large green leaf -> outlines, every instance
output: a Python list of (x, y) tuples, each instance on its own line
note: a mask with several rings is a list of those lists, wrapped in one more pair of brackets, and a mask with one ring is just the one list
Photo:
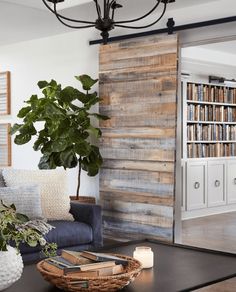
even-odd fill
[(50, 169), (49, 156), (47, 155), (43, 155), (40, 159), (39, 163), (38, 165), (39, 169)]
[(28, 134), (31, 135), (31, 136), (36, 134), (37, 132), (33, 124), (31, 123), (29, 124), (25, 124), (19, 128), (19, 132), (24, 135)]
[(29, 134), (20, 134), (16, 136), (14, 140), (15, 144), (20, 145), (22, 145), (28, 143), (31, 139), (31, 135)]
[(17, 116), (19, 118), (24, 118), (31, 110), (31, 106), (27, 106), (27, 107), (22, 108), (19, 112)]
[(91, 147), (89, 143), (88, 142), (81, 139), (81, 140), (77, 142), (74, 146), (75, 151), (78, 155), (83, 156), (88, 156), (91, 151)]
[(75, 77), (76, 79), (80, 81), (82, 85), (84, 90), (90, 90), (92, 86), (98, 82), (98, 79), (93, 79), (89, 76), (85, 74), (84, 75), (76, 76)]
[(10, 134), (12, 135), (16, 133), (20, 128), (22, 125), (23, 124), (19, 124), (15, 123), (11, 128), (10, 130)]
[(70, 147), (65, 150), (66, 151), (61, 152), (60, 158), (62, 162), (63, 167), (66, 168), (72, 168), (76, 166), (78, 162), (78, 160), (76, 156), (76, 155), (71, 147)]
[(38, 82), (38, 86), (41, 90), (42, 89), (48, 86), (48, 82), (46, 81), (40, 81)]
[(69, 103), (75, 100), (76, 98), (77, 100), (76, 91), (73, 87), (69, 86), (65, 88), (60, 92), (60, 93), (59, 97), (61, 101), (68, 103)]
[(33, 149), (36, 151), (40, 150), (43, 145), (48, 142), (48, 139), (44, 137), (40, 136), (39, 136), (37, 140), (35, 142), (33, 146)]
[(53, 141), (51, 145), (51, 148), (52, 152), (61, 152), (65, 150), (68, 146), (68, 140), (66, 139), (58, 139), (54, 141)]

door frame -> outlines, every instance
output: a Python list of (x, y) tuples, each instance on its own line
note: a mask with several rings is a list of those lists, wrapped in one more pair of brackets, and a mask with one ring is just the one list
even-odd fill
[(204, 38), (197, 40), (188, 41), (188, 37), (182, 38), (183, 33), (179, 31), (179, 37), (180, 41), (178, 51), (179, 51), (178, 62), (178, 68), (177, 101), (177, 122), (176, 139), (177, 143), (176, 150), (176, 175), (175, 182), (176, 180), (175, 189), (175, 193), (174, 216), (174, 243), (182, 244), (182, 191), (182, 187), (181, 166), (181, 162), (182, 158), (181, 156), (182, 142), (183, 144), (182, 137), (182, 109), (181, 86), (181, 63), (182, 57), (181, 52), (183, 48), (203, 45), (236, 40), (236, 35), (232, 35), (220, 36), (221, 37), (214, 36), (215, 31), (212, 33), (212, 37)]

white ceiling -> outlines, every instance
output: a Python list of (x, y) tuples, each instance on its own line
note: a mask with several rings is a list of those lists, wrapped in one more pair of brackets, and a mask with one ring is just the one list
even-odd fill
[[(0, 0), (0, 46), (43, 37), (55, 35), (71, 31), (71, 29), (67, 28), (58, 22), (58, 21), (46, 8), (41, 0)], [(65, 0), (65, 2), (61, 4), (61, 9), (67, 8), (64, 15), (74, 18), (77, 18), (87, 20), (96, 20), (95, 6), (92, 0)], [(118, 0), (124, 7), (123, 11), (121, 8), (117, 15), (117, 19), (125, 19), (128, 17), (140, 16), (140, 11), (145, 12), (157, 1), (155, 0)], [(176, 17), (172, 14), (172, 10), (184, 9), (186, 7), (215, 2), (231, 1), (233, 0), (176, 0), (176, 2), (169, 5), (167, 10), (171, 12), (167, 17), (171, 16)], [(159, 24), (162, 26), (166, 24), (166, 18)], [(99, 31), (95, 35), (99, 36)], [(98, 0), (102, 2), (104, 0)], [(183, 12), (180, 10), (182, 15)]]
[[(26, 6), (38, 9), (48, 10), (47, 9), (43, 3), (43, 1), (41, 0), (0, 0), (1, 3), (1, 1), (3, 2), (14, 3), (14, 4)], [(66, 8), (79, 5), (93, 1), (91, 0), (68, 0), (64, 2), (66, 3), (60, 3), (61, 8)]]
[(203, 48), (208, 49), (210, 50), (222, 52), (231, 54), (236, 55), (236, 40), (235, 41), (231, 41), (216, 43), (209, 44), (207, 45), (203, 45), (199, 47)]

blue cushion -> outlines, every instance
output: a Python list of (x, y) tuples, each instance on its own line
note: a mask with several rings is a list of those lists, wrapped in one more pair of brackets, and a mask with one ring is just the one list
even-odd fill
[(46, 239), (50, 242), (56, 242), (59, 248), (62, 247), (75, 246), (80, 244), (84, 244), (91, 243), (93, 240), (93, 234), (91, 226), (87, 224), (81, 222), (75, 221), (74, 222), (68, 221), (52, 221), (48, 223), (57, 228), (52, 230), (46, 235)]
[[(59, 249), (60, 248), (64, 248), (72, 246), (75, 246), (83, 244), (88, 244), (92, 242), (93, 240), (93, 235), (91, 226), (87, 224), (81, 222), (75, 221), (74, 222), (68, 221), (49, 221), (48, 223), (55, 227), (56, 227), (48, 233), (45, 237), (46, 238), (48, 242), (53, 242), (57, 243)], [(38, 246), (34, 248), (29, 247), (25, 245), (21, 245), (20, 250), (22, 254), (27, 253), (31, 253), (36, 252), (41, 250), (40, 246)]]

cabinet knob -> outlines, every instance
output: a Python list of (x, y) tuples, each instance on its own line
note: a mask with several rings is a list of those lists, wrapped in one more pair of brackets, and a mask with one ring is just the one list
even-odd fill
[(236, 178), (234, 178), (234, 183), (236, 186)]
[(200, 183), (199, 182), (195, 182), (194, 184), (194, 188), (197, 189), (201, 188), (200, 187)]
[(221, 181), (217, 180), (215, 182), (215, 187), (220, 187), (220, 182)]

